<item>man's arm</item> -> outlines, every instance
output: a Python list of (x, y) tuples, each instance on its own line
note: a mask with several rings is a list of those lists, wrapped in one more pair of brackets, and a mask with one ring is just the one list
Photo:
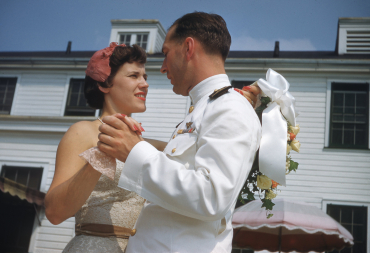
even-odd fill
[[(226, 101), (224, 97), (220, 98), (208, 105), (198, 132), (198, 139), (194, 137), (194, 143), (187, 143), (189, 149), (197, 147), (195, 157), (188, 159), (194, 159), (195, 168), (187, 168), (186, 164), (178, 161), (175, 156), (170, 160), (165, 153), (159, 152), (153, 147), (147, 143), (143, 142), (138, 143), (130, 152), (119, 182), (120, 187), (136, 192), (144, 198), (169, 210), (191, 217), (204, 220), (218, 220), (224, 216), (234, 202), (251, 168), (259, 142), (260, 134), (260, 127), (258, 119), (253, 109), (243, 98), (239, 98), (234, 95)], [(174, 139), (183, 138), (187, 135), (183, 135)]]

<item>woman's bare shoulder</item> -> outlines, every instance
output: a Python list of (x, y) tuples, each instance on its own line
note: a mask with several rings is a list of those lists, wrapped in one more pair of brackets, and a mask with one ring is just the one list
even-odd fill
[(98, 133), (99, 133), (98, 128), (99, 124), (98, 126), (95, 122), (89, 121), (81, 121), (72, 125), (65, 134), (62, 139), (60, 144), (61, 144), (65, 142), (71, 143), (75, 143), (84, 146), (95, 146)]

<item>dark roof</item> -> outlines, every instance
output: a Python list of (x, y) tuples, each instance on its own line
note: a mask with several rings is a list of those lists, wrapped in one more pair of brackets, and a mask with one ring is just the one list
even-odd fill
[(66, 54), (66, 52), (64, 51), (37, 51), (25, 52), (21, 52), (17, 51), (19, 52), (0, 52), (0, 57), (22, 57), (43, 58), (89, 58), (96, 52), (94, 51), (71, 51), (70, 54)]
[[(283, 59), (370, 59), (370, 54), (351, 54), (339, 55), (334, 51), (280, 51), (278, 58)], [(89, 58), (93, 55), (95, 51), (73, 51), (72, 50), (70, 54), (66, 54), (65, 51), (43, 51), (39, 52), (35, 51), (36, 52), (0, 52), (0, 57), (13, 58), (21, 57), (42, 58)], [(230, 51), (228, 58), (273, 58), (273, 51)], [(149, 54), (148, 57), (150, 58), (163, 57), (163, 53), (157, 53), (153, 54)]]
[[(353, 54), (339, 55), (333, 51), (280, 51), (278, 58), (289, 59), (370, 59), (370, 54)], [(274, 51), (230, 51), (228, 58), (273, 58)]]

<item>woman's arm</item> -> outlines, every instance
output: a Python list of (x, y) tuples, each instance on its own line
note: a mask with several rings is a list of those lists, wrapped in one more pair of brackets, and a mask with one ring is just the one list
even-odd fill
[(55, 225), (60, 223), (72, 216), (80, 209), (90, 195), (101, 175), (102, 174), (93, 169), (90, 165), (85, 163), (78, 155), (84, 151), (94, 146), (94, 137), (96, 134), (91, 129), (91, 122), (78, 122), (71, 127), (64, 136), (59, 144), (57, 152), (55, 172), (53, 180), (45, 199), (45, 213), (50, 222)]

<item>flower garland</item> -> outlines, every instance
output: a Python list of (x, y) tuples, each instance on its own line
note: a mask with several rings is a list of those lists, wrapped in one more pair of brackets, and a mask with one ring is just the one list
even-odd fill
[[(240, 191), (238, 199), (244, 204), (246, 199), (251, 200), (255, 200), (254, 194), (258, 194), (262, 202), (263, 203), (261, 207), (264, 207), (266, 211), (272, 210), (275, 204), (271, 201), (277, 196), (277, 188), (279, 184), (273, 180), (264, 175), (259, 170), (258, 151), (250, 173), (241, 191)], [(296, 171), (299, 164), (291, 159), (290, 153), (293, 149), (293, 151), (299, 152), (301, 143), (296, 139), (296, 137), (300, 130), (299, 123), (295, 126), (290, 125), (287, 121), (287, 130), (286, 175), (287, 175), (292, 171)], [(261, 105), (257, 108), (255, 110), (262, 124), (262, 113), (267, 106), (272, 100), (268, 97), (261, 97)], [(274, 215), (270, 213), (267, 213), (267, 219)], [(262, 194), (263, 198), (261, 198)]]

